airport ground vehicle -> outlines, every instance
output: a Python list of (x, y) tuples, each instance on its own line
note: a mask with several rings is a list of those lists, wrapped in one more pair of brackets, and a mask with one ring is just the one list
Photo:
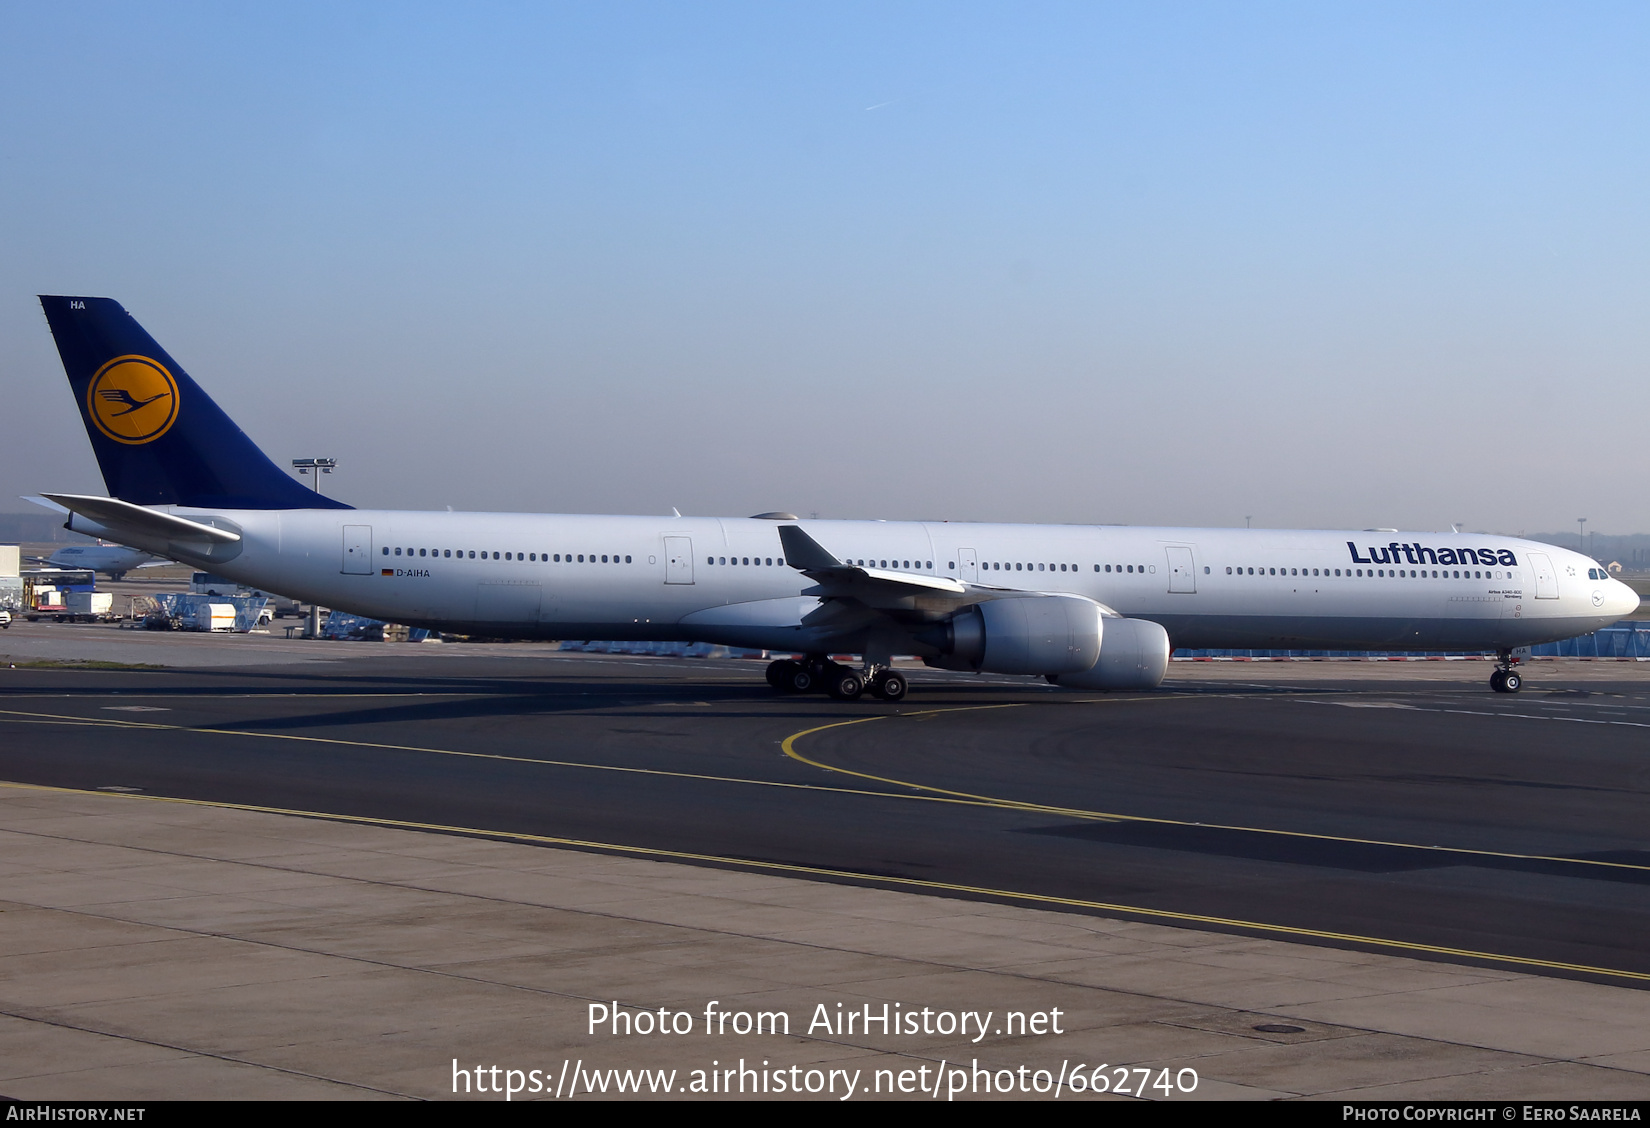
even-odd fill
[[(1498, 536), (1378, 531), (1299, 531), (859, 521), (804, 521), (782, 512), (741, 519), (357, 510), (309, 490), (276, 467), (124, 309), (109, 298), (41, 297), (110, 497), (46, 494), (72, 512), (67, 527), (191, 564), (251, 587), (411, 626), (486, 636), (701, 641), (800, 653), (768, 670), (777, 689), (900, 699), (907, 688), (891, 657), (911, 653), (937, 667), (1036, 676), (1084, 689), (1135, 689), (1161, 683), (1172, 647), (1311, 646), (1359, 649), (1483, 649), (1499, 654), (1492, 689), (1517, 691), (1514, 648), (1586, 633), (1632, 612), (1639, 597), (1589, 558), (1549, 545)], [(840, 652), (864, 656), (858, 669), (831, 661)]]

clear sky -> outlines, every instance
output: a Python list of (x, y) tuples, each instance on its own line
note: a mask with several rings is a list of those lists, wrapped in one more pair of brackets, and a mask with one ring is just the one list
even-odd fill
[(37, 292), (118, 298), (273, 457), (336, 456), (331, 491), (359, 506), (742, 515), (775, 508), (832, 516), (1279, 526), (1528, 529), (1644, 530), (1650, 394), (1650, 6), (1638, 4), (644, 4), (42, 4), (2, 0), (0, 21), (0, 495), (103, 489), (37, 303)]

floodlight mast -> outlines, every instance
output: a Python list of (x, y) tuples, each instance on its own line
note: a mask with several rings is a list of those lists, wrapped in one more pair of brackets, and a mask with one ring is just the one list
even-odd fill
[(292, 460), (292, 465), (297, 471), (299, 475), (314, 475), (311, 483), (315, 491), (320, 495), (321, 491), (320, 474), (331, 474), (337, 465), (337, 460), (333, 458), (303, 458)]
[[(301, 458), (292, 460), (292, 465), (300, 476), (314, 474), (311, 483), (318, 496), (322, 493), (320, 478), (322, 474), (331, 474), (337, 463), (336, 458)], [(320, 606), (312, 603), (305, 637), (313, 639), (320, 637)]]

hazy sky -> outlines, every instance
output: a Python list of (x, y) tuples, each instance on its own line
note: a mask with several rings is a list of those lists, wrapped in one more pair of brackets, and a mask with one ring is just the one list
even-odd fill
[(331, 492), (363, 506), (743, 515), (773, 508), (841, 516), (1234, 525), (1527, 529), (1650, 529), (1641, 474), (1650, 403), (1650, 8), (1642, 4), (521, 4), (40, 4), (3, 0), (0, 9), (0, 499), (41, 490), (104, 491), (34, 294), (116, 297), (274, 458), (337, 456)]

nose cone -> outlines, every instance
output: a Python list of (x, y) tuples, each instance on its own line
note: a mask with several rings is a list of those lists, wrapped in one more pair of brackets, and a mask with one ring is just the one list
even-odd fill
[(1624, 583), (1618, 580), (1611, 579), (1604, 590), (1604, 610), (1615, 619), (1622, 619), (1635, 612), (1640, 604), (1640, 596)]

